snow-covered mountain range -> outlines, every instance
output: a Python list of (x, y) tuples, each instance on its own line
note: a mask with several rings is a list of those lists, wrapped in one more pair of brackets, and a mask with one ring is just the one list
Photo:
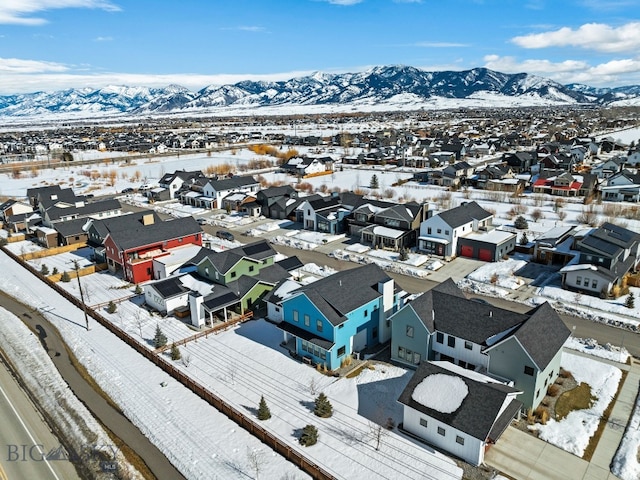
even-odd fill
[(18, 117), (57, 114), (92, 116), (117, 114), (144, 115), (159, 113), (238, 112), (258, 109), (284, 113), (289, 109), (304, 107), (311, 111), (320, 111), (443, 108), (465, 106), (482, 106), (486, 107), (576, 104), (617, 105), (640, 105), (640, 86), (609, 88), (595, 88), (579, 84), (563, 85), (549, 79), (524, 73), (508, 74), (480, 68), (463, 71), (447, 71), (431, 72), (408, 66), (382, 66), (358, 73), (332, 74), (320, 73), (278, 82), (244, 81), (231, 85), (210, 85), (196, 92), (174, 84), (164, 88), (113, 86), (98, 89), (88, 88), (15, 95), (0, 96), (0, 116)]

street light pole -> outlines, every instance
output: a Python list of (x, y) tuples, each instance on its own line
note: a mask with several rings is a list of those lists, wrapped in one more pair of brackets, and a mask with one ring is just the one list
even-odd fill
[(84, 301), (84, 297), (82, 288), (80, 280), (79, 269), (79, 265), (77, 260), (74, 260), (73, 262), (79, 289), (80, 297), (85, 320), (86, 330), (89, 331), (89, 326), (88, 317), (86, 309), (86, 305)]

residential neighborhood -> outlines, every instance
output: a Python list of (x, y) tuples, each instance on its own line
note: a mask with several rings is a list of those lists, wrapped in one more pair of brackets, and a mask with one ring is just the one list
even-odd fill
[[(362, 442), (367, 448), (368, 467), (346, 474), (333, 466), (324, 453), (304, 473), (319, 478), (365, 478), (386, 467), (378, 452), (393, 448), (393, 467), (410, 478), (422, 478), (411, 470), (412, 457), (402, 457), (407, 448), (427, 464), (448, 472), (444, 477), (466, 478), (456, 468), (482, 475), (513, 475), (500, 457), (518, 431), (532, 441), (545, 442), (547, 424), (563, 422), (552, 408), (558, 392), (577, 380), (567, 380), (575, 330), (566, 313), (588, 316), (568, 306), (589, 305), (603, 313), (592, 324), (616, 323), (621, 332), (637, 335), (638, 325), (632, 321), (640, 255), (633, 196), (622, 178), (633, 181), (633, 148), (581, 134), (572, 140), (540, 136), (527, 142), (499, 136), (494, 143), (479, 134), (425, 137), (387, 128), (384, 134), (351, 136), (348, 150), (343, 139), (317, 137), (316, 142), (300, 142), (283, 134), (281, 141), (301, 150), (284, 161), (258, 164), (251, 147), (235, 154), (236, 168), (229, 168), (229, 153), (180, 153), (180, 167), (169, 171), (170, 155), (156, 176), (123, 175), (112, 185), (96, 180), (80, 186), (49, 180), (47, 185), (25, 178), (23, 195), (4, 199), (0, 206), (3, 254), (57, 295), (71, 296), (110, 334), (197, 382), (199, 395), (215, 395), (244, 422), (257, 422), (251, 411), (236, 411), (240, 385), (248, 391), (241, 395), (266, 395), (271, 407), (306, 417), (305, 401), (295, 393), (288, 399), (267, 390), (271, 373), (261, 368), (219, 356), (229, 349), (254, 349), (255, 355), (242, 354), (265, 365), (280, 364), (278, 380), (283, 386), (303, 377), (312, 385), (291, 386), (293, 392), (324, 390), (346, 422), (370, 422), (366, 430), (384, 429), (384, 434), (363, 433), (359, 441), (338, 440), (328, 427), (317, 421), (321, 436), (345, 452)], [(360, 407), (346, 414), (349, 401), (341, 389), (378, 371), (380, 398), (359, 395)], [(277, 440), (274, 449), (289, 438), (275, 425), (260, 426)], [(242, 140), (262, 145), (267, 135), (244, 135)], [(392, 388), (383, 388), (392, 372), (403, 380)], [(308, 260), (322, 255), (334, 269)], [(607, 444), (594, 429), (583, 436)], [(547, 442), (561, 445), (564, 437), (557, 433)], [(131, 170), (143, 167), (122, 159), (122, 166)], [(209, 375), (220, 364), (219, 385)], [(260, 368), (260, 379), (246, 377), (253, 369)], [(502, 302), (520, 301), (521, 309)], [(633, 368), (633, 360), (616, 368)]]

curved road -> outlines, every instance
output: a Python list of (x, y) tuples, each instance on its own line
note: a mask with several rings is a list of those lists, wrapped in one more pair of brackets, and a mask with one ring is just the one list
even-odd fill
[[(124, 415), (105, 400), (79, 373), (71, 362), (64, 344), (57, 331), (39, 312), (32, 310), (4, 292), (0, 291), (0, 301), (5, 309), (10, 311), (22, 319), (33, 331), (37, 332), (44, 346), (58, 370), (76, 396), (82, 401), (97, 419), (126, 444), (142, 459), (155, 477), (162, 480), (183, 479), (185, 478), (149, 440)], [(29, 478), (21, 476), (15, 478)]]

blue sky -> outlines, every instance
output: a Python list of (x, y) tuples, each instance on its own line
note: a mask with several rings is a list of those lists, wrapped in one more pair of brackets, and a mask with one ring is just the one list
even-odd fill
[(598, 86), (640, 84), (640, 0), (212, 0), (0, 0), (0, 94), (110, 85), (164, 86), (173, 83), (195, 90), (211, 84), (232, 83), (246, 79), (282, 80), (319, 71), (339, 73), (361, 71), (376, 65), (403, 64), (431, 70), (462, 70), (482, 66), (509, 73), (524, 72), (550, 77), (563, 83), (578, 82)]

